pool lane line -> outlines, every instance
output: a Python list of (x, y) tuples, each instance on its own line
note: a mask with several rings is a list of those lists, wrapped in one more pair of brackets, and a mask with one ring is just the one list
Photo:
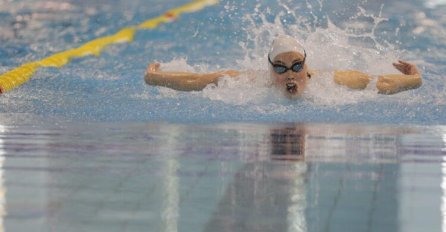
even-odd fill
[(160, 24), (173, 22), (177, 19), (184, 13), (191, 13), (199, 11), (205, 8), (205, 7), (217, 4), (219, 0), (196, 0), (179, 7), (172, 9), (157, 17), (148, 20), (138, 25), (124, 28), (118, 31), (116, 34), (95, 39), (84, 44), (79, 47), (54, 54), (41, 60), (32, 62), (26, 63), (12, 70), (0, 75), (0, 94), (7, 92), (27, 82), (40, 67), (55, 67), (59, 68), (69, 63), (74, 58), (79, 58), (91, 55), (99, 56), (106, 46), (119, 43), (129, 43), (133, 41), (134, 35), (138, 30), (156, 29)]

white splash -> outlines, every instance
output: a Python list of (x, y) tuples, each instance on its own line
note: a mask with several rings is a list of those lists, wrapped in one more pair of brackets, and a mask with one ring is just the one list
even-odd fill
[[(323, 16), (318, 19), (314, 12), (310, 15), (313, 19), (305, 17), (298, 13), (303, 10), (302, 6), (291, 8), (292, 3), (279, 2), (283, 10), (276, 15), (273, 20), (266, 18), (270, 9), (260, 10), (262, 6), (258, 4), (252, 13), (245, 15), (243, 19), (247, 25), (245, 30), (246, 40), (239, 42), (239, 46), (244, 52), (244, 56), (237, 60), (238, 67), (242, 72), (258, 66), (258, 70), (246, 72), (238, 78), (223, 77), (217, 85), (210, 85), (201, 92), (194, 94), (210, 99), (236, 105), (249, 105), (254, 111), (267, 112), (272, 108), (278, 109), (277, 105), (288, 104), (287, 100), (280, 96), (269, 84), (268, 65), (266, 57), (271, 41), (279, 34), (287, 34), (293, 36), (303, 43), (306, 48), (308, 65), (312, 69), (317, 71), (317, 75), (312, 78), (303, 99), (315, 105), (332, 106), (350, 104), (378, 99), (382, 96), (377, 94), (376, 83), (377, 75), (399, 72), (392, 67), (392, 62), (397, 61), (402, 54), (393, 44), (380, 41), (376, 31), (380, 24), (387, 21), (381, 14), (375, 15), (367, 13), (363, 8), (358, 7), (356, 16), (350, 17), (350, 21), (338, 26), (331, 22), (328, 16)], [(332, 75), (334, 70), (357, 70), (370, 74), (374, 79), (364, 91), (352, 90), (335, 84)], [(164, 69), (174, 71), (204, 72), (215, 71), (208, 69), (208, 64), (190, 65), (183, 57), (161, 65)], [(315, 6), (306, 1), (307, 10), (313, 12), (324, 4), (319, 0)], [(397, 101), (404, 101), (404, 94), (393, 98)], [(314, 21), (324, 19), (323, 26), (314, 26), (320, 24)], [(230, 12), (234, 8), (228, 4), (224, 8)], [(168, 92), (166, 96), (171, 96), (172, 92)], [(295, 22), (290, 24), (290, 19)], [(270, 107), (272, 103), (276, 107)]]

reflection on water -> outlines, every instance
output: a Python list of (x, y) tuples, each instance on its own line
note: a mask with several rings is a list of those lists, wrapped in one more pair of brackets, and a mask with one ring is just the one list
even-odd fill
[[(442, 168), (442, 176), (441, 183), (442, 193), (441, 204), (442, 222), (442, 231), (446, 231), (446, 157), (443, 157)], [(442, 137), (443, 139), (444, 144), (443, 146), (442, 151), (446, 152), (446, 128), (444, 128)]]
[(271, 148), (271, 159), (296, 160), (303, 160), (305, 156), (305, 129), (303, 125), (298, 124), (281, 128), (272, 128), (270, 134), (271, 140), (270, 144)]
[(305, 177), (307, 165), (304, 161), (305, 134), (303, 125), (291, 125), (290, 126), (273, 128), (269, 131), (270, 158), (257, 162), (249, 162), (241, 167), (234, 175), (234, 180), (226, 187), (226, 191), (211, 219), (205, 231), (257, 231), (307, 231), (305, 217)]
[(177, 144), (176, 135), (177, 130), (173, 128), (169, 130), (169, 136), (163, 141), (158, 146), (167, 150), (164, 152), (159, 152), (163, 155), (167, 155), (171, 157), (171, 159), (166, 159), (164, 164), (162, 164), (165, 168), (164, 178), (165, 178), (163, 182), (165, 195), (163, 199), (163, 203), (161, 209), (163, 225), (161, 231), (170, 232), (178, 232), (179, 202), (179, 191), (178, 193), (179, 179), (176, 174), (179, 168), (178, 155), (179, 155), (176, 149)]
[(425, 3), (426, 7), (434, 8), (435, 7), (439, 6), (446, 5), (446, 1), (444, 0), (427, 0)]
[(8, 215), (4, 215), (4, 226), (7, 231), (226, 231), (416, 231), (423, 227), (432, 232), (440, 230), (444, 222), (440, 207), (444, 207), (443, 168), (440, 164), (444, 159), (444, 130), (438, 127), (379, 127), (359, 125), (282, 124), (278, 125), (244, 124), (228, 124), (200, 126), (157, 124), (93, 124), (88, 126), (68, 125), (61, 127), (37, 127), (17, 126), (1, 131), (0, 149), (4, 172), (2, 190), (8, 189), (4, 198)]
[(6, 193), (6, 189), (4, 186), (4, 165), (6, 152), (5, 152), (3, 136), (6, 132), (6, 128), (1, 123), (0, 126), (0, 232), (4, 232), (4, 216), (6, 216), (6, 211), (5, 207), (6, 203), (5, 195)]

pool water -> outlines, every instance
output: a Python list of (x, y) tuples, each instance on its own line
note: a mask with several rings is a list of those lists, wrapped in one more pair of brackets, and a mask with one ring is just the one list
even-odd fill
[(445, 169), (443, 163), (446, 153), (446, 127), (420, 127), (377, 126), (348, 124), (341, 125), (289, 123), (283, 124), (242, 124), (194, 125), (141, 123), (123, 124), (96, 123), (91, 125), (77, 124), (61, 126), (6, 126), (1, 128), (0, 137), (1, 166), (2, 231), (306, 231), (441, 231), (445, 222)]
[[(446, 2), (439, 0), (355, 1), (351, 0), (263, 1), (231, 1), (227, 0), (196, 13), (182, 15), (178, 20), (151, 30), (139, 31), (132, 43), (109, 46), (101, 55), (74, 60), (65, 67), (40, 69), (30, 81), (0, 97), (0, 231), (330, 231), (443, 231), (446, 225), (445, 212), (446, 98)], [(64, 50), (77, 47), (93, 39), (112, 34), (124, 27), (135, 25), (188, 2), (181, 0), (88, 1), (0, 0), (0, 73)], [(288, 101), (265, 86), (267, 66), (266, 54), (274, 35), (283, 33), (295, 36), (306, 46), (309, 67), (318, 70), (302, 100)], [(352, 91), (336, 85), (331, 81), (331, 71), (338, 69), (358, 69), (374, 75), (396, 72), (390, 64), (398, 59), (413, 61), (423, 73), (423, 87), (389, 96), (377, 94), (373, 82), (363, 91)], [(179, 92), (164, 88), (145, 86), (143, 77), (146, 66), (152, 62), (161, 62), (163, 69), (205, 72), (222, 69), (255, 70), (260, 74), (255, 81), (224, 79), (200, 92)]]
[[(157, 29), (138, 32), (133, 43), (110, 46), (100, 57), (81, 58), (60, 69), (50, 68), (39, 70), (30, 82), (2, 96), (0, 113), (25, 113), (56, 121), (142, 122), (159, 121), (196, 123), (201, 122), (343, 122), (417, 124), (437, 125), (446, 123), (445, 64), (445, 5), (437, 1), (377, 1), (369, 2), (347, 1), (315, 1), (297, 2), (284, 0), (277, 3), (264, 1), (223, 1), (194, 14), (185, 14), (175, 22), (163, 25)], [(134, 25), (162, 14), (168, 10), (186, 3), (188, 1), (162, 1), (135, 0), (130, 3), (117, 0), (111, 1), (16, 1), (2, 0), (0, 10), (1, 33), (0, 72), (4, 72), (27, 62), (38, 60), (58, 52), (77, 47), (95, 38), (112, 34), (124, 27)], [(218, 87), (209, 86), (205, 91), (190, 93), (172, 91), (168, 89), (145, 86), (143, 77), (147, 63), (159, 61), (165, 70), (186, 70), (202, 72), (231, 68), (242, 70), (267, 70), (266, 53), (275, 34), (287, 33), (300, 39), (308, 52), (308, 65), (320, 73), (312, 81), (304, 98), (299, 101), (288, 101), (263, 85), (267, 78), (261, 74), (253, 84), (245, 78), (238, 80), (222, 80)], [(405, 59), (417, 64), (423, 74), (424, 82), (421, 88), (390, 96), (376, 94), (375, 79), (365, 91), (354, 91), (334, 85), (330, 75), (332, 70), (357, 69), (375, 75), (398, 72), (390, 64), (398, 59)]]

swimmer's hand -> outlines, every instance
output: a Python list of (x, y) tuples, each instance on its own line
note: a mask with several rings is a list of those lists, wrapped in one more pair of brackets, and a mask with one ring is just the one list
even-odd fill
[(397, 69), (402, 73), (406, 75), (414, 75), (418, 74), (419, 75), (420, 73), (417, 68), (416, 65), (400, 60), (399, 59), (398, 63), (393, 63), (393, 66)]
[(159, 71), (160, 67), (160, 63), (151, 63), (153, 64), (149, 64), (146, 70), (146, 74), (152, 73), (150, 74), (152, 74)]
[(370, 81), (370, 76), (364, 73), (357, 71), (352, 70), (348, 70), (346, 71), (335, 71), (334, 76), (334, 80), (336, 84), (347, 86), (348, 88), (355, 89), (362, 89), (366, 88)]
[(416, 66), (416, 65), (400, 60), (399, 59), (398, 63), (393, 63), (393, 66), (403, 74), (391, 74), (383, 75), (379, 76), (378, 80), (376, 85), (378, 89), (380, 94), (394, 94), (403, 91), (417, 88), (422, 85), (422, 80), (421, 75)]

